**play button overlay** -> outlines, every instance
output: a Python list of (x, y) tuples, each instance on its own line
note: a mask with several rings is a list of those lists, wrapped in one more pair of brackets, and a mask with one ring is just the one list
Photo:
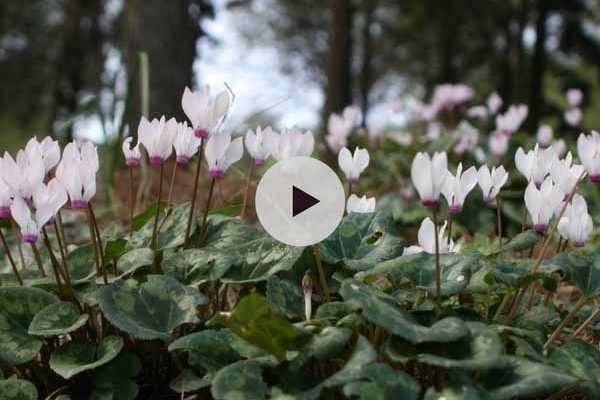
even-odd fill
[(295, 186), (292, 186), (292, 210), (293, 208), (292, 216), (294, 217), (299, 214), (317, 204), (321, 201)]
[(280, 242), (293, 246), (308, 246), (319, 242), (327, 238), (337, 227), (341, 221), (345, 210), (345, 194), (342, 184), (334, 171), (321, 161), (307, 157), (295, 157), (280, 161), (267, 170), (258, 185), (255, 198), (256, 210), (259, 221), (268, 234)]

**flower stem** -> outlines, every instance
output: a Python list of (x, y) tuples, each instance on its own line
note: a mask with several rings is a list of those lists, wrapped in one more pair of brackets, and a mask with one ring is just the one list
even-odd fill
[(67, 241), (64, 228), (61, 211), (59, 210), (57, 214), (58, 227), (61, 234), (56, 236), (60, 236), (61, 240), (61, 245), (65, 254), (68, 254), (68, 248)]
[(94, 213), (92, 203), (90, 202), (89, 201), (88, 205), (94, 228), (95, 236), (96, 234), (98, 248), (100, 259), (101, 264), (104, 270), (105, 263), (104, 256), (104, 248), (103, 243), (100, 232), (98, 223)]
[(43, 277), (47, 277), (47, 275), (44, 269), (42, 261), (36, 245), (34, 244), (36, 243), (31, 243), (31, 246), (34, 257), (35, 260), (39, 270)]
[(497, 230), (498, 242), (499, 250), (503, 249), (502, 248), (502, 224), (501, 211), (501, 207), (500, 198), (496, 195), (496, 199), (497, 213), (496, 211), (497, 217)]
[(493, 318), (493, 321), (498, 321), (504, 309), (508, 303), (509, 300), (511, 295), (511, 291), (509, 289), (506, 294), (504, 296)]
[(600, 313), (600, 307), (597, 307), (591, 315), (578, 327), (571, 337), (571, 339), (573, 339), (580, 335), (584, 330)]
[(133, 222), (135, 203), (134, 188), (134, 184), (133, 167), (130, 166), (128, 169), (129, 169), (129, 217), (130, 223), (129, 236), (131, 239), (133, 232)]
[(174, 186), (175, 181), (176, 179), (178, 167), (178, 163), (176, 161), (174, 164), (168, 195), (168, 198), (167, 203), (169, 210), (172, 208), (172, 197)]
[(247, 177), (246, 184), (243, 201), (242, 207), (240, 215), (240, 219), (244, 219), (246, 215), (246, 210), (248, 202), (249, 195), (252, 177), (254, 172), (255, 166), (253, 161), (251, 160), (249, 169)]
[(574, 317), (581, 309), (586, 303), (588, 299), (584, 296), (582, 296), (568, 315), (564, 318), (545, 344), (544, 346), (544, 350), (548, 348), (560, 334), (564, 328)]
[(196, 203), (198, 188), (200, 174), (201, 170), (204, 145), (206, 140), (201, 139), (199, 154), (197, 162), (197, 166), (194, 181), (193, 190), (186, 230), (185, 236), (184, 247), (187, 246), (188, 241), (189, 241)]
[(325, 302), (330, 302), (330, 292), (325, 276), (323, 268), (322, 263), (320, 252), (319, 244), (315, 244), (311, 247), (313, 247), (313, 252), (319, 276), (320, 282), (321, 287), (323, 292)]
[[(95, 232), (89, 206), (86, 210), (86, 214), (89, 228), (90, 235), (90, 239), (92, 243), (93, 248), (97, 274), (102, 274), (102, 268), (101, 268), (99, 255)], [(103, 275), (105, 284), (109, 284), (108, 283), (107, 279), (104, 273)]]
[(348, 198), (352, 193), (353, 189), (353, 185), (352, 182), (348, 181)]
[(14, 273), (20, 285), (20, 286), (24, 286), (24, 284), (11, 253), (10, 248), (7, 243), (4, 235), (1, 229), (0, 230), (0, 240), (2, 243), (5, 252), (8, 258)]
[(55, 278), (58, 288), (59, 293), (64, 297), (65, 295), (65, 291), (62, 284), (63, 279), (66, 283), (66, 278), (62, 275), (58, 261), (55, 256), (45, 227), (42, 228), (43, 240), (45, 245), (48, 251), (48, 253)]
[(210, 206), (211, 204), (214, 191), (214, 187), (217, 179), (213, 177), (210, 185), (209, 192), (206, 204), (201, 227), (200, 233), (198, 237), (197, 246), (200, 247), (203, 243), (204, 237), (206, 233), (207, 226), (207, 217), (210, 210)]
[(156, 204), (156, 209), (154, 221), (154, 226), (151, 241), (149, 246), (151, 249), (155, 249), (157, 237), (158, 222), (159, 218), (160, 210), (160, 206), (162, 195), (163, 182), (164, 174), (164, 164), (160, 164), (159, 186)]
[(452, 235), (453, 221), (452, 214), (449, 213), (448, 216), (448, 230), (447, 245), (449, 246), (452, 239)]
[(25, 262), (23, 249), (21, 237), (20, 233), (16, 226), (13, 219), (11, 218), (10, 220), (12, 229), (16, 238), (18, 251), (20, 257), (21, 269), (22, 270), (24, 270), (26, 265)]
[(436, 282), (436, 301), (439, 306), (441, 303), (441, 270), (440, 265), (439, 244), (438, 229), (437, 216), (437, 212), (436, 208), (432, 208), (432, 212), (434, 227), (435, 260), (436, 276), (435, 274)]
[(57, 220), (55, 219), (54, 227), (55, 229), (55, 233), (57, 240), (63, 266), (64, 272), (70, 286), (70, 274), (68, 269), (67, 256), (65, 252), (65, 249), (63, 245), (60, 233), (60, 230), (58, 226)]
[(556, 247), (555, 250), (555, 254), (558, 254), (560, 251), (563, 243), (563, 239), (564, 238), (560, 237)]

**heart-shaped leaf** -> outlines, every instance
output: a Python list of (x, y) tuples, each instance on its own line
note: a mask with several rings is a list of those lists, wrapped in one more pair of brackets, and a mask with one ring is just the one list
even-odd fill
[(117, 281), (101, 289), (100, 294), (100, 307), (105, 316), (113, 325), (139, 339), (145, 340), (158, 339), (169, 341), (171, 331), (183, 323), (193, 323), (198, 321), (196, 314), (197, 307), (206, 303), (206, 298), (196, 290), (183, 285), (173, 278), (159, 275), (149, 275), (146, 283), (138, 284), (134, 281)]
[(177, 377), (170, 382), (169, 387), (174, 391), (178, 393), (189, 393), (210, 386), (212, 382), (214, 375), (213, 373), (208, 373), (202, 377), (198, 377), (192, 370), (188, 369), (184, 369)]
[(40, 289), (15, 287), (0, 288), (0, 364), (21, 364), (32, 360), (38, 353), (42, 344), (40, 340), (28, 334), (28, 328), (35, 315), (47, 306), (60, 301), (57, 297)]
[(65, 302), (60, 302), (48, 305), (37, 313), (29, 326), (28, 331), (30, 335), (49, 337), (66, 334), (76, 330), (85, 324), (88, 320), (88, 314), (81, 315), (79, 310), (74, 304)]
[(0, 379), (0, 400), (35, 400), (39, 399), (37, 389), (30, 381), (12, 378), (4, 380)]
[(231, 347), (232, 337), (232, 333), (226, 330), (211, 330), (209, 329), (187, 335), (176, 340), (169, 345), (169, 351), (182, 350), (190, 351), (190, 364), (198, 366), (210, 371), (215, 371), (227, 365), (239, 360), (238, 353)]
[(267, 282), (267, 292), (266, 290), (267, 299), (276, 309), (288, 317), (293, 319), (304, 318), (304, 295), (300, 284), (292, 282), (288, 280), (282, 279), (277, 276), (271, 276)]
[(311, 357), (320, 360), (329, 358), (339, 353), (350, 340), (352, 336), (352, 332), (350, 329), (333, 327), (326, 327), (316, 335), (312, 336), (311, 340), (307, 344), (301, 351), (299, 355), (292, 361), (292, 366), (297, 368), (305, 364)]
[(257, 400), (264, 399), (267, 391), (267, 386), (262, 377), (262, 369), (258, 362), (251, 360), (247, 360), (234, 363), (220, 370), (214, 377), (211, 388), (211, 393), (214, 398), (218, 400), (225, 400), (237, 398), (241, 398)]
[(118, 270), (121, 277), (131, 274), (143, 267), (152, 265), (154, 262), (154, 251), (149, 248), (139, 248), (127, 252), (121, 257), (118, 263)]
[(550, 364), (570, 375), (580, 380), (578, 387), (582, 389), (590, 398), (598, 398), (600, 395), (600, 353), (596, 347), (580, 340), (574, 340), (566, 343), (559, 347), (551, 347), (548, 352), (548, 360)]
[[(159, 217), (159, 222), (162, 226), (156, 241), (156, 249), (161, 250), (178, 247), (184, 244), (188, 218), (190, 208), (189, 203), (184, 203), (174, 207), (168, 217), (163, 216)], [(139, 230), (135, 231), (127, 246), (127, 250), (137, 249), (149, 246), (154, 228), (154, 218), (156, 205), (154, 206), (150, 216)], [(196, 227), (194, 224), (192, 231), (192, 235)], [(163, 218), (166, 218), (163, 225)]]
[(76, 340), (67, 343), (55, 350), (52, 354), (49, 362), (51, 369), (64, 378), (68, 379), (84, 371), (91, 370), (108, 363), (118, 355), (123, 346), (123, 339), (117, 336), (108, 336), (97, 346), (94, 344), (86, 341)]
[(390, 399), (417, 400), (421, 391), (420, 385), (409, 375), (401, 371), (395, 370), (386, 364), (380, 363), (374, 363), (367, 366), (364, 371), (365, 375), (369, 382), (362, 381), (356, 382), (352, 382), (344, 386), (344, 394), (349, 397), (354, 396), (362, 400), (379, 399)]
[(540, 235), (530, 230), (520, 233), (515, 236), (507, 243), (502, 245), (502, 251), (509, 252), (516, 252), (521, 251), (528, 250), (536, 245), (540, 241), (541, 237)]
[(377, 264), (387, 260), (395, 258), (401, 255), (403, 250), (403, 241), (396, 236), (394, 223), (391, 214), (387, 212), (379, 212), (377, 213), (352, 213), (345, 217), (335, 231), (326, 239), (320, 243), (321, 256), (324, 262), (334, 264), (342, 262), (353, 270), (363, 270), (371, 268)]

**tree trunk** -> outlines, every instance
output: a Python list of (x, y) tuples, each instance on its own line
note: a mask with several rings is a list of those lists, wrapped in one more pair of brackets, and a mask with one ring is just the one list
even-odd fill
[(362, 127), (366, 129), (367, 123), (367, 115), (370, 107), (369, 94), (373, 83), (372, 74), (372, 68), (373, 40), (371, 32), (374, 14), (377, 4), (377, 0), (364, 0), (364, 22), (362, 33), (362, 61), (360, 79), (360, 88), (362, 115)]
[(326, 79), (325, 104), (323, 116), (323, 126), (327, 127), (327, 120), (330, 114), (341, 110), (352, 102), (351, 88), (352, 76), (351, 63), (352, 65), (352, 34), (353, 10), (351, 0), (330, 0), (331, 23), (329, 39), (329, 54), (326, 73)]
[(544, 73), (546, 65), (546, 59), (545, 44), (547, 36), (546, 23), (548, 12), (548, 0), (537, 0), (536, 9), (537, 9), (536, 30), (536, 40), (531, 72), (531, 88), (529, 108), (529, 131), (533, 132), (537, 129), (541, 116), (541, 111), (543, 107), (543, 91)]

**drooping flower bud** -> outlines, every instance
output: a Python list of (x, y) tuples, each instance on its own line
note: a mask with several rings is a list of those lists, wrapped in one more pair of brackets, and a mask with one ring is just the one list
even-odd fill
[(305, 317), (308, 322), (311, 319), (312, 311), (312, 304), (313, 282), (310, 273), (311, 272), (307, 270), (302, 280), (302, 286), (304, 295), (305, 311)]

